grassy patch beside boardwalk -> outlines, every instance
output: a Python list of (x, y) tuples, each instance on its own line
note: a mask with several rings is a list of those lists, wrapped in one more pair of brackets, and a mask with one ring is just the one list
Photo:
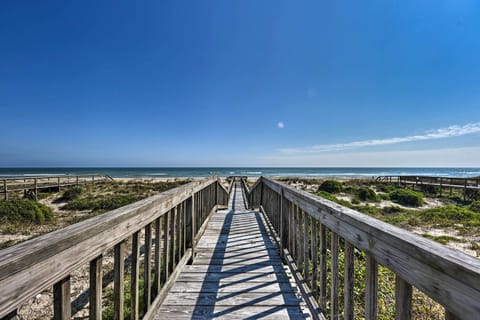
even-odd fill
[[(476, 256), (480, 256), (480, 252), (477, 238), (480, 233), (480, 201), (464, 201), (460, 189), (440, 194), (440, 190), (428, 187), (421, 190), (406, 189), (396, 184), (369, 180), (363, 180), (357, 179), (338, 181), (334, 184), (330, 180), (310, 179), (284, 178), (279, 180), (291, 185), (322, 197), (399, 227), (414, 231), (418, 234), (443, 244), (455, 243), (459, 244), (472, 243), (467, 249), (476, 251)], [(435, 235), (435, 230), (444, 230), (450, 234)], [(335, 185), (335, 188), (323, 188), (331, 185)]]
[(126, 205), (192, 181), (187, 179), (168, 181), (142, 180), (129, 180), (111, 181), (78, 187), (72, 187), (61, 191), (51, 190), (42, 192), (38, 202), (21, 198), (22, 194), (12, 193), (12, 200), (0, 200), (0, 248), (4, 248), (28, 239), (69, 225)]

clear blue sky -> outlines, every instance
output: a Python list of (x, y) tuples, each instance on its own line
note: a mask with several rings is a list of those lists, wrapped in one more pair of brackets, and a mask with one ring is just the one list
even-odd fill
[(256, 1), (7, 1), (0, 3), (0, 166), (274, 166), (291, 165), (326, 166), (443, 166), (480, 166), (480, 4), (479, 0)]

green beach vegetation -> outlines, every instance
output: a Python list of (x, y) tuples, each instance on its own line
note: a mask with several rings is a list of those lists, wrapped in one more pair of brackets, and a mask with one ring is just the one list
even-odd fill
[(414, 232), (420, 235), (443, 244), (450, 244), (456, 248), (463, 247), (468, 254), (474, 251), (476, 256), (480, 256), (480, 253), (477, 236), (480, 232), (480, 200), (463, 200), (462, 190), (454, 190), (441, 194), (439, 189), (426, 186), (421, 190), (408, 189), (393, 183), (382, 182), (368, 179), (355, 179), (342, 181), (298, 178), (283, 178), (278, 180), (286, 183), (383, 221)]
[(11, 224), (34, 224), (39, 225), (51, 222), (54, 220), (52, 209), (41, 203), (26, 199), (22, 199), (20, 200), (17, 199), (13, 200), (6, 200), (0, 201), (0, 225)]
[(23, 192), (9, 194), (10, 200), (0, 200), (0, 248), (4, 248), (28, 239), (69, 225), (126, 205), (192, 181), (188, 179), (165, 181), (135, 179), (131, 180), (110, 181), (79, 187), (72, 187), (59, 192), (54, 188), (40, 192), (38, 202), (23, 198)]

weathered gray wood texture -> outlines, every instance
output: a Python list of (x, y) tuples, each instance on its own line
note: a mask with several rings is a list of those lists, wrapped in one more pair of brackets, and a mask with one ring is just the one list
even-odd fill
[(155, 319), (249, 319), (300, 319), (310, 317), (288, 270), (281, 262), (278, 247), (267, 230), (263, 216), (260, 212), (246, 210), (245, 187), (237, 183), (232, 190), (229, 210), (218, 211), (212, 215), (204, 234), (196, 246), (193, 264), (185, 266), (157, 313)]
[[(201, 225), (216, 206), (216, 200), (226, 196), (226, 191), (215, 186), (219, 183), (216, 177), (201, 180), (173, 189), (126, 206), (36, 238), (0, 251), (0, 318), (8, 314), (22, 304), (40, 292), (62, 281), (80, 266), (93, 260), (115, 246), (120, 249), (119, 243), (123, 243), (128, 238), (141, 229), (147, 227), (147, 256), (151, 257), (150, 247), (152, 246), (151, 223), (164, 216), (169, 210), (176, 211), (176, 207), (194, 196), (201, 200), (190, 213), (195, 216), (203, 215), (197, 219)], [(119, 306), (123, 298), (123, 263), (118, 262), (116, 281), (122, 288), (117, 287)], [(171, 245), (175, 239), (178, 249), (182, 237), (172, 232), (170, 237), (164, 237), (166, 244)], [(170, 274), (181, 258), (177, 253), (176, 260), (171, 266)], [(123, 259), (123, 250), (116, 250), (116, 258)], [(212, 190), (216, 190), (219, 194), (215, 197)], [(150, 286), (145, 293), (150, 294)]]
[[(367, 312), (373, 320), (376, 315), (376, 262), (386, 266), (405, 282), (397, 295), (399, 300), (397, 306), (410, 307), (409, 299), (408, 284), (413, 285), (443, 305), (451, 313), (466, 319), (477, 319), (480, 312), (480, 260), (411, 233), (309, 193), (298, 190), (279, 182), (262, 177), (254, 185), (249, 196), (253, 206), (263, 206), (277, 231), (278, 225), (276, 219), (278, 203), (287, 203), (287, 207), (291, 207), (290, 219), (293, 223), (292, 230), (287, 236), (287, 243), (297, 263), (302, 265), (305, 260), (303, 252), (303, 235), (297, 235), (304, 225), (303, 215), (307, 214), (320, 223), (320, 291), (319, 298), (321, 307), (325, 307), (325, 278), (326, 272), (324, 251), (326, 247), (325, 229), (338, 235), (354, 247), (367, 253), (370, 258), (367, 288)], [(352, 281), (347, 274), (346, 292), (349, 292)], [(348, 252), (347, 264), (352, 264), (351, 252)], [(401, 317), (408, 318), (409, 311), (403, 310)], [(352, 311), (349, 305), (347, 316), (351, 318)], [(351, 298), (347, 297), (347, 307)], [(284, 196), (281, 202), (279, 196)]]

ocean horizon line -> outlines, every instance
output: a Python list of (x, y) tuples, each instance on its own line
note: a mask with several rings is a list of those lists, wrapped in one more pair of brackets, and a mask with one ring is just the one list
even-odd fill
[(267, 176), (274, 177), (352, 177), (366, 177), (410, 175), (436, 176), (455, 177), (480, 177), (480, 168), (474, 167), (21, 167), (11, 168), (5, 167), (0, 169), (0, 177), (43, 175), (105, 174), (115, 178), (152, 178), (189, 177), (197, 178), (215, 175), (223, 177), (235, 175), (241, 175), (251, 177)]

